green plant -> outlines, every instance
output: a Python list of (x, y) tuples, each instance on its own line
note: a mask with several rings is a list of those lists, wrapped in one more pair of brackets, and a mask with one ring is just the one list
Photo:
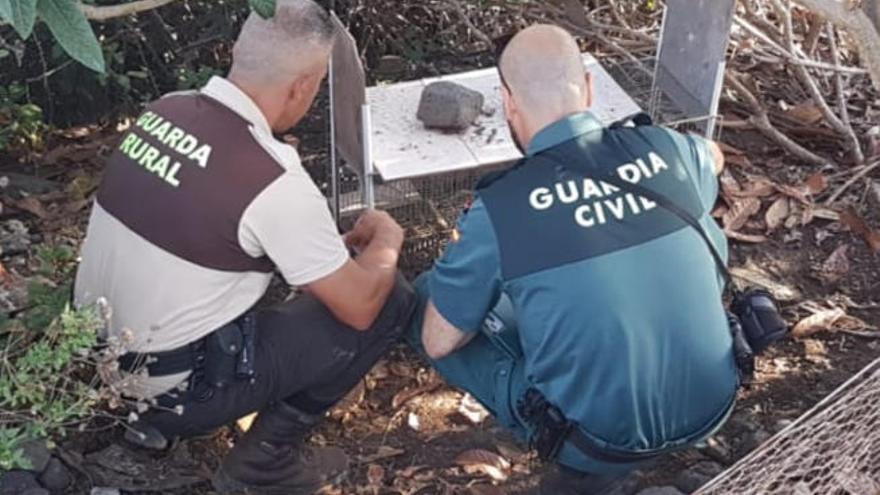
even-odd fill
[(20, 450), (22, 442), (34, 439), (48, 439), (66, 435), (67, 429), (93, 418), (100, 395), (87, 381), (94, 375), (94, 355), (98, 332), (104, 322), (97, 307), (73, 310), (67, 304), (75, 257), (71, 248), (61, 247), (41, 247), (37, 253), (37, 275), (29, 287), (30, 306), (16, 318), (6, 320), (0, 327), (0, 469), (27, 468), (26, 461)]
[(44, 123), (42, 110), (37, 106), (27, 102), (27, 91), (24, 86), (14, 84), (7, 86), (0, 86), (0, 151), (11, 148), (40, 149), (43, 144), (43, 138), (46, 128)]
[(222, 74), (221, 70), (203, 65), (196, 70), (192, 70), (186, 67), (179, 68), (177, 72), (178, 76), (178, 90), (184, 90), (196, 89), (203, 87), (211, 77)]
[[(22, 39), (28, 39), (32, 34), (37, 20), (43, 21), (55, 39), (68, 55), (85, 66), (99, 73), (104, 73), (106, 69), (106, 61), (99, 42), (82, 8), (82, 3), (78, 0), (0, 0), (0, 20), (10, 23)], [(275, 10), (275, 0), (249, 0), (249, 5), (264, 18), (273, 17)]]

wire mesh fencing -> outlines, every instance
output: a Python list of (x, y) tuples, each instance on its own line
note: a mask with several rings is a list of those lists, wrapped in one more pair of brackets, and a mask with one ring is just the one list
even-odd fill
[(880, 358), (868, 366), (788, 427), (697, 492), (698, 495), (762, 494), (767, 495), (880, 495), (880, 398)]

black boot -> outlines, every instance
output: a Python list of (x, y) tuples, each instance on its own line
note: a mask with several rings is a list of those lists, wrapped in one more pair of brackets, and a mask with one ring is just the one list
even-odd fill
[(321, 488), (340, 479), (348, 469), (348, 458), (341, 449), (329, 447), (323, 448), (309, 447), (304, 444), (309, 430), (322, 419), (322, 415), (308, 415), (283, 401), (270, 406), (259, 414), (251, 429), (241, 438), (223, 461), (213, 480), (214, 489), (221, 494), (238, 493), (252, 495), (275, 494), (281, 495), (312, 494)]

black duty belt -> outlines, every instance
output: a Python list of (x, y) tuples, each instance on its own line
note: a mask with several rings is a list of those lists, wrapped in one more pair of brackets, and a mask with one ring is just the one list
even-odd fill
[(131, 372), (135, 372), (141, 369), (145, 369), (151, 377), (173, 375), (191, 371), (202, 367), (206, 358), (206, 341), (208, 337), (204, 337), (196, 341), (169, 351), (150, 353), (127, 353), (119, 358), (120, 369)]
[[(687, 447), (692, 441), (682, 441), (659, 449), (634, 451), (618, 449), (600, 442), (584, 433), (578, 425), (566, 419), (560, 409), (547, 401), (537, 389), (529, 388), (517, 404), (517, 409), (523, 419), (535, 429), (530, 445), (543, 460), (556, 460), (564, 444), (569, 444), (588, 457), (600, 461), (615, 464), (635, 464), (655, 458), (660, 455)], [(692, 437), (696, 439), (706, 436), (715, 428), (714, 423)], [(727, 411), (733, 407), (733, 402)]]

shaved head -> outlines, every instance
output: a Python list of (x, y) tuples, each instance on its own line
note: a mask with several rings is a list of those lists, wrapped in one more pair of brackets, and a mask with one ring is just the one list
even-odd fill
[(269, 19), (264, 19), (253, 11), (245, 23), (233, 50), (233, 64), (231, 72), (236, 78), (262, 84), (286, 83), (315, 69), (322, 64), (326, 64), (334, 39), (335, 32), (328, 13), (312, 0), (277, 0), (275, 16)]
[(336, 34), (334, 25), (328, 13), (312, 0), (276, 0), (276, 10), (273, 18), (265, 19), (252, 12), (245, 23), (233, 49), (233, 63), (228, 78), (253, 100), (263, 113), (272, 129), (277, 132), (282, 132), (299, 122), (311, 106), (326, 74), (330, 55)]
[(519, 130), (528, 134), (533, 134), (542, 128), (570, 114), (585, 111), (590, 103), (592, 93), (579, 48), (574, 38), (562, 28), (550, 25), (535, 25), (520, 32), (512, 39), (503, 52), (499, 67), (508, 92), (506, 105), (516, 107), (508, 109), (508, 118), (512, 120), (511, 110), (519, 116), (527, 130)]

